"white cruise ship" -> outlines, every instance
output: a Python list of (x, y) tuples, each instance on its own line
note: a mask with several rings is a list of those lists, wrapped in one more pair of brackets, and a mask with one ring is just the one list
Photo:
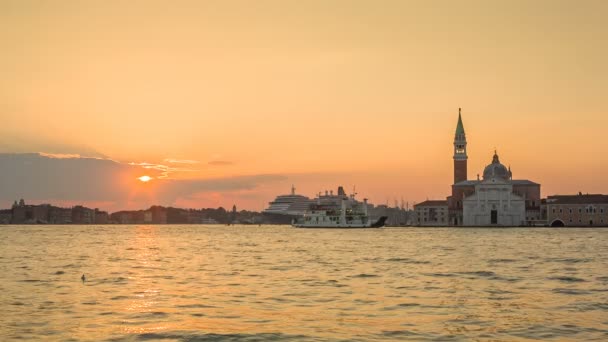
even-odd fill
[(277, 196), (274, 201), (269, 203), (269, 207), (262, 212), (265, 222), (273, 224), (289, 224), (296, 218), (302, 216), (315, 201), (305, 196), (296, 194), (294, 185), (292, 186), (290, 194)]

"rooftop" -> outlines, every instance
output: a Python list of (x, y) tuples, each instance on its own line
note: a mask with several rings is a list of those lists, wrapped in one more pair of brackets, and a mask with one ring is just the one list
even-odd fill
[[(460, 182), (459, 182), (453, 185), (456, 186), (473, 186), (478, 184), (482, 182), (481, 180), (468, 180)], [(529, 180), (512, 180), (510, 181), (512, 185), (540, 185), (537, 183), (533, 182)]]
[(425, 201), (414, 205), (414, 208), (418, 207), (422, 207), (441, 206), (447, 206), (448, 205), (447, 200), (427, 200)]
[(580, 194), (576, 195), (555, 195), (547, 197), (547, 204), (587, 204), (608, 203), (608, 195), (598, 194)]

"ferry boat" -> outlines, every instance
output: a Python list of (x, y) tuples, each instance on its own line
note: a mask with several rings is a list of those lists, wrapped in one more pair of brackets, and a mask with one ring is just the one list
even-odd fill
[(347, 206), (347, 200), (342, 199), (340, 207), (330, 204), (313, 204), (303, 216), (293, 221), (292, 226), (299, 228), (379, 228), (384, 226), (387, 217), (383, 216), (375, 220), (371, 219), (367, 212), (367, 199), (362, 203), (358, 202), (349, 208)]

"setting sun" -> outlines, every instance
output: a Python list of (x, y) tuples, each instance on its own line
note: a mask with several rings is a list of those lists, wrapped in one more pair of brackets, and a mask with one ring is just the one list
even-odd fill
[(145, 175), (138, 178), (138, 179), (143, 182), (147, 182), (151, 180), (152, 178), (152, 177)]

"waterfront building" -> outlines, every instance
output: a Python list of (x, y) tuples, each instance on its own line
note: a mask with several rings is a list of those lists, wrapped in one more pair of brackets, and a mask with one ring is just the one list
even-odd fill
[(96, 224), (108, 224), (109, 222), (109, 216), (108, 212), (104, 211), (101, 211), (97, 208), (95, 208), (94, 211), (94, 220)]
[(143, 223), (149, 224), (153, 222), (153, 216), (151, 210), (145, 210), (143, 216)]
[(152, 215), (152, 223), (159, 224), (166, 224), (167, 222), (167, 212), (166, 208), (159, 206), (151, 206), (149, 210), (151, 211)]
[(187, 223), (190, 224), (200, 224), (202, 221), (204, 217), (204, 216), (201, 211), (190, 209), (187, 213)]
[(449, 222), (449, 213), (447, 200), (428, 200), (414, 205), (415, 219), (415, 224), (419, 226), (447, 226)]
[(0, 224), (10, 224), (12, 220), (12, 209), (2, 209), (4, 210), (0, 210)]
[(77, 224), (90, 224), (95, 223), (95, 210), (81, 206), (82, 205), (77, 205), (72, 208), (72, 223)]
[(49, 210), (49, 218), (48, 223), (53, 224), (68, 224), (72, 223), (72, 209), (68, 208), (64, 208), (56, 207), (52, 206)]
[(16, 200), (12, 208), (12, 216), (11, 223), (16, 224), (43, 224), (48, 223), (49, 217), (49, 209), (51, 206), (47, 204), (37, 205), (26, 205), (24, 200), (22, 198), (17, 204)]
[(553, 227), (576, 226), (608, 226), (608, 195), (596, 194), (584, 194), (580, 193), (577, 195), (556, 195), (547, 197), (546, 202), (547, 223)]
[(473, 194), (463, 199), (463, 225), (468, 226), (486, 226), (490, 225), (513, 226), (525, 225), (525, 199), (513, 192), (512, 172), (500, 163), (498, 155), (495, 153), (491, 164), (484, 169), (483, 180), (474, 184), (475, 190)]
[[(454, 183), (452, 187), (452, 194), (447, 199), (449, 215), (449, 224), (455, 226), (469, 225), (473, 226), (482, 225), (515, 226), (524, 225), (535, 225), (541, 222), (540, 195), (540, 184), (524, 179), (513, 179), (511, 169), (501, 164), (497, 154), (495, 153), (491, 164), (484, 169), (484, 179), (468, 180), (467, 167), (468, 158), (467, 149), (467, 141), (460, 108), (453, 146), (454, 150)], [(523, 211), (520, 207), (523, 202)]]

